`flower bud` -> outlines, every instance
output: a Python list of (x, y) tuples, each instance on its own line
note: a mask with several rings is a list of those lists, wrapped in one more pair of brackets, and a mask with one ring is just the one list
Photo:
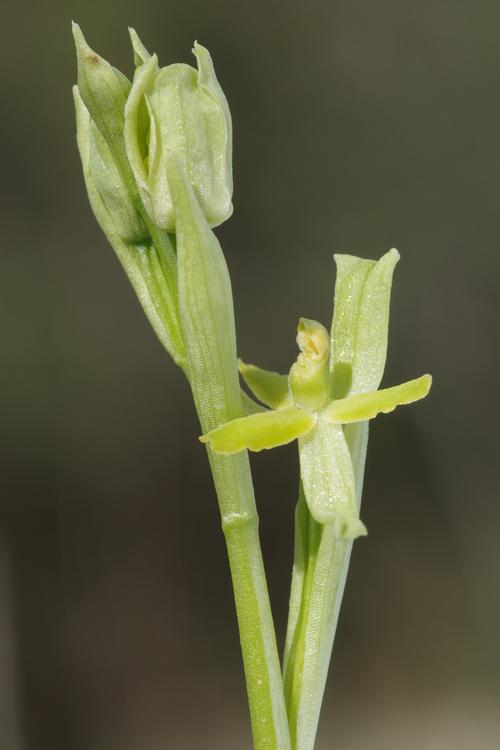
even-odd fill
[(83, 101), (77, 86), (73, 89), (75, 104), (77, 128), (77, 140), (87, 188), (94, 213), (102, 229), (112, 243), (115, 235), (128, 244), (135, 245), (150, 242), (148, 232), (143, 221), (137, 211), (106, 141), (91, 117)]
[(93, 121), (104, 138), (116, 162), (125, 177), (130, 173), (126, 157), (123, 138), (123, 129), (125, 105), (131, 86), (130, 82), (125, 76), (89, 47), (78, 25), (73, 22), (73, 33), (77, 55), (78, 71), (78, 90), (82, 100)]
[(171, 231), (175, 231), (175, 215), (167, 174), (167, 158), (175, 156), (187, 177), (208, 224), (213, 227), (225, 221), (232, 214), (232, 131), (231, 118), (226, 98), (216, 78), (211, 58), (207, 50), (195, 42), (194, 51), (199, 70), (185, 64), (175, 64), (159, 69), (156, 55), (149, 57), (134, 31), (132, 37), (136, 62), (145, 61), (137, 69), (125, 109), (125, 123), (124, 132), (127, 155), (144, 205), (152, 221), (159, 227)]

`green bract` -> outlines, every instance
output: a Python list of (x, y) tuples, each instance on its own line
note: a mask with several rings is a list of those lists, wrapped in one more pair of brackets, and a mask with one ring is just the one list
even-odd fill
[(333, 376), (334, 394), (337, 399), (351, 393), (360, 393), (376, 390), (380, 383), (386, 362), (390, 297), (393, 273), (400, 256), (396, 249), (391, 249), (378, 261), (368, 260), (349, 255), (336, 254), (337, 276), (335, 290), (334, 315), (331, 332), (331, 343), (332, 349), (330, 366)]
[(225, 260), (219, 242), (207, 222), (181, 163), (174, 155), (170, 154), (166, 164), (176, 218), (176, 236), (180, 319), (184, 339), (186, 343), (187, 369), (201, 421), (205, 429), (242, 414), (242, 408), (236, 361), (236, 339), (231, 284)]
[(208, 50), (196, 43), (193, 50), (199, 70), (185, 64), (173, 64), (160, 69), (156, 55), (148, 57), (136, 34), (133, 38), (136, 60), (139, 64), (125, 110), (125, 125), (124, 132), (127, 155), (144, 204), (152, 221), (158, 226), (173, 232), (175, 228), (175, 216), (167, 172), (167, 162), (169, 155), (175, 155), (185, 172), (207, 221), (210, 226), (218, 226), (232, 214), (232, 129), (230, 113), (225, 96), (218, 82)]

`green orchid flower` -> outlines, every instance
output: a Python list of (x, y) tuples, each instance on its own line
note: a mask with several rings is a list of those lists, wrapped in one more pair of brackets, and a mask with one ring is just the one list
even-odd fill
[[(425, 397), (430, 390), (432, 379), (428, 374), (394, 387), (335, 398), (333, 394), (343, 391), (335, 382), (335, 368), (331, 367), (329, 334), (322, 324), (302, 317), (299, 322), (297, 340), (300, 352), (296, 361), (292, 366), (288, 377), (240, 362), (240, 373), (255, 397), (268, 406), (270, 410), (232, 420), (203, 435), (200, 440), (208, 444), (216, 453), (231, 454), (247, 449), (255, 452), (287, 444), (297, 439), (299, 443), (300, 468), (306, 501), (313, 518), (321, 524), (334, 524), (339, 538), (353, 539), (368, 532), (359, 518), (352, 461), (342, 425), (374, 419), (379, 413), (389, 413), (398, 406), (412, 403)], [(345, 380), (345, 371), (341, 367), (336, 376)]]

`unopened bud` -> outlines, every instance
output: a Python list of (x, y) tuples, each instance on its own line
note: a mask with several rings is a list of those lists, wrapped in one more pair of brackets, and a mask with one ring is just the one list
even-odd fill
[(175, 231), (175, 214), (167, 176), (167, 158), (174, 156), (184, 171), (207, 221), (210, 226), (217, 226), (232, 214), (232, 130), (230, 113), (225, 96), (216, 78), (211, 58), (207, 50), (197, 43), (194, 48), (199, 70), (185, 64), (173, 64), (160, 69), (155, 55), (149, 55), (135, 33), (131, 33), (136, 63), (143, 61), (136, 71), (132, 88), (126, 104), (124, 133), (127, 155), (144, 205), (151, 219), (157, 226), (170, 231)]
[(125, 152), (123, 135), (125, 104), (132, 84), (125, 76), (89, 47), (79, 26), (73, 22), (73, 33), (77, 55), (78, 71), (78, 90), (85, 106), (89, 112), (92, 120), (104, 138), (113, 156), (123, 175), (127, 176), (130, 172)]
[(128, 245), (147, 243), (150, 239), (144, 223), (137, 211), (128, 189), (117, 166), (106, 141), (92, 119), (80, 95), (78, 87), (76, 85), (73, 90), (75, 103), (77, 128), (77, 140), (90, 201), (98, 222), (111, 243), (115, 234)]

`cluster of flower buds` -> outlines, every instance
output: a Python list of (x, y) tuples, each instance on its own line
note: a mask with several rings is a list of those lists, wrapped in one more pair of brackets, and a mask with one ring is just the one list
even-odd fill
[(73, 28), (78, 60), (78, 85), (74, 90), (77, 113), (78, 140), (87, 183), (98, 196), (102, 210), (97, 218), (106, 234), (115, 234), (131, 243), (143, 241), (148, 223), (169, 232), (175, 232), (175, 214), (168, 175), (168, 160), (176, 159), (186, 175), (209, 226), (214, 227), (226, 220), (232, 214), (232, 123), (227, 100), (218, 82), (209, 51), (195, 42), (193, 51), (197, 61), (197, 70), (186, 64), (172, 64), (160, 69), (156, 55), (150, 55), (134, 30), (130, 30), (136, 68), (132, 82), (88, 46), (79, 27), (75, 23)]
[[(150, 55), (134, 30), (130, 30), (135, 66), (132, 82), (89, 47), (78, 25), (73, 24), (78, 66), (78, 85), (74, 87), (78, 143), (89, 200), (97, 221), (116, 253), (159, 339), (174, 359), (192, 378), (194, 363), (188, 361), (191, 318), (198, 311), (195, 328), (198, 333), (208, 326), (205, 339), (213, 340), (220, 334), (226, 343), (234, 340), (232, 299), (223, 256), (211, 229), (226, 220), (232, 214), (232, 126), (228, 103), (216, 77), (209, 52), (196, 42), (193, 51), (197, 61), (197, 69), (185, 64), (173, 64), (160, 69), (156, 55)], [(203, 283), (197, 278), (193, 289), (187, 289), (194, 268), (207, 263), (207, 247), (211, 247), (213, 256), (209, 276), (203, 273)], [(221, 298), (226, 313), (215, 321), (212, 304), (205, 311), (198, 298), (206, 292), (207, 299)], [(198, 241), (195, 254), (190, 232), (193, 220), (197, 222)], [(234, 352), (231, 365), (236, 382), (236, 361)]]

